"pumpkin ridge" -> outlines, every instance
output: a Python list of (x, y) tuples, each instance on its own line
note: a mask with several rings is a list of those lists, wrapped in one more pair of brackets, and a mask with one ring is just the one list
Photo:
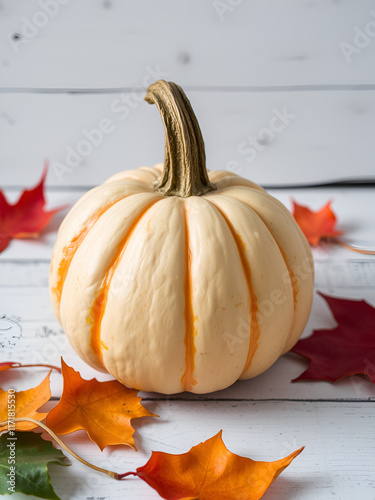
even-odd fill
[(80, 233), (73, 238), (62, 250), (63, 256), (58, 266), (57, 273), (58, 279), (56, 284), (51, 290), (52, 294), (54, 294), (59, 305), (60, 306), (63, 287), (70, 267), (71, 262), (78, 248), (88, 233), (100, 216), (98, 212), (88, 220), (88, 221)]
[[(215, 184), (217, 188), (217, 192), (209, 192), (204, 194), (203, 197), (208, 198), (213, 195), (218, 194), (223, 190), (230, 188), (237, 187), (249, 189), (258, 192), (265, 192), (265, 190), (260, 186), (247, 179), (245, 179), (234, 173), (226, 170), (208, 170), (208, 174), (209, 180)], [(238, 180), (238, 183), (234, 182)]]
[(255, 214), (259, 217), (269, 232), (271, 236), (275, 242), (282, 256), (287, 269), (292, 289), (293, 297), (293, 317), (290, 332), (288, 338), (293, 331), (295, 326), (296, 321), (297, 301), (298, 294), (300, 289), (298, 280), (290, 265), (287, 257), (284, 251), (273, 234), (269, 227), (263, 219), (255, 209), (246, 203), (241, 200), (238, 200), (249, 208), (253, 210)]
[[(298, 316), (297, 313), (297, 301), (298, 295), (301, 289), (299, 280), (293, 271), (286, 255), (270, 228), (255, 208), (242, 199), (238, 198), (234, 195), (225, 193), (219, 193), (226, 198), (234, 199), (252, 210), (255, 215), (257, 215), (269, 232), (272, 238), (276, 244), (282, 256), (287, 269), (293, 295), (293, 317), (291, 327), (289, 334), (285, 340), (285, 345), (288, 345), (289, 340), (293, 333), (294, 332)], [(272, 204), (277, 207), (281, 207), (286, 210), (285, 206), (280, 201), (275, 198), (272, 198)], [(305, 246), (304, 235), (299, 233), (302, 245), (305, 249), (306, 259), (308, 256)], [(257, 193), (257, 196), (263, 196), (265, 193)], [(289, 347), (282, 353), (288, 352), (291, 347)], [(268, 203), (271, 201), (267, 196)], [(298, 224), (296, 229), (299, 229)]]
[(244, 274), (249, 292), (250, 312), (251, 321), (250, 328), (249, 344), (247, 358), (244, 367), (240, 376), (241, 376), (250, 368), (253, 357), (258, 347), (258, 340), (260, 336), (260, 326), (257, 320), (258, 307), (257, 298), (254, 292), (252, 284), (252, 275), (250, 265), (246, 257), (244, 249), (244, 244), (240, 235), (235, 230), (233, 226), (227, 217), (219, 207), (215, 203), (210, 200), (213, 204), (226, 223), (230, 231), (237, 248)]
[(229, 197), (235, 199), (253, 211), (257, 215), (269, 232), (271, 236), (275, 242), (282, 256), (284, 261), (287, 268), (290, 279), (293, 294), (294, 310), (296, 312), (297, 302), (297, 298), (299, 291), (299, 284), (297, 279), (290, 265), (287, 257), (283, 249), (273, 234), (270, 228), (256, 209), (255, 209), (250, 205), (242, 200), (234, 196), (228, 195), (223, 194), (223, 196)]
[(115, 205), (115, 204), (132, 195), (132, 194), (124, 197), (112, 203), (107, 205), (94, 214), (87, 222), (81, 232), (72, 239), (71, 242), (64, 246), (63, 251), (63, 257), (59, 264), (57, 272), (58, 280), (55, 286), (51, 288), (51, 291), (55, 296), (60, 307), (62, 292), (66, 278), (73, 259), (79, 247), (95, 224), (105, 212)]
[(184, 208), (185, 245), (185, 274), (184, 285), (185, 307), (184, 311), (185, 319), (185, 336), (184, 340), (185, 348), (185, 371), (181, 378), (181, 382), (183, 386), (184, 390), (191, 391), (193, 386), (197, 384), (197, 382), (193, 375), (194, 371), (194, 359), (196, 352), (196, 348), (194, 344), (194, 316), (192, 300), (191, 266), (191, 250), (189, 244), (189, 231), (188, 220), (185, 205)]
[(108, 298), (109, 289), (113, 275), (117, 268), (122, 258), (128, 243), (135, 229), (139, 222), (152, 206), (154, 206), (160, 199), (160, 197), (146, 206), (135, 219), (119, 245), (115, 256), (103, 279), (101, 286), (93, 302), (87, 321), (92, 324), (91, 329), (91, 335), (90, 346), (94, 352), (103, 364), (103, 360), (101, 340), (101, 326), (105, 311)]
[[(307, 258), (310, 254), (310, 247), (301, 229), (295, 220), (293, 215), (290, 220), (294, 226), (295, 230), (296, 230), (302, 243), (305, 248)], [(278, 198), (271, 197), (273, 205), (277, 208), (285, 210), (291, 215), (289, 211), (282, 202), (277, 199)], [(220, 194), (234, 198), (240, 201), (239, 198), (229, 195), (225, 191), (228, 187), (222, 187)], [(241, 190), (247, 186), (240, 185), (236, 186), (229, 186), (229, 188), (234, 187)], [(263, 190), (263, 193), (260, 195), (266, 195), (269, 203), (270, 201), (266, 191)], [(211, 195), (211, 193), (207, 193), (207, 197)], [(259, 195), (259, 190), (258, 193)]]
[[(143, 184), (145, 189), (150, 192), (153, 192), (153, 182), (155, 182), (160, 175), (160, 169), (153, 167), (146, 166), (135, 169), (128, 169), (117, 173), (108, 178), (103, 184), (107, 184), (116, 183), (120, 181), (134, 180)], [(154, 177), (152, 179), (148, 178), (144, 178), (144, 175), (150, 176)]]
[(229, 194), (222, 194), (223, 196), (235, 199), (253, 211), (259, 218), (263, 223), (269, 232), (271, 236), (275, 242), (282, 256), (287, 269), (292, 289), (293, 297), (293, 317), (290, 332), (285, 342), (287, 342), (295, 328), (297, 317), (297, 299), (300, 289), (299, 281), (292, 269), (290, 265), (287, 257), (283, 249), (277, 240), (274, 236), (268, 225), (264, 220), (257, 210), (250, 205), (244, 201), (236, 197)]

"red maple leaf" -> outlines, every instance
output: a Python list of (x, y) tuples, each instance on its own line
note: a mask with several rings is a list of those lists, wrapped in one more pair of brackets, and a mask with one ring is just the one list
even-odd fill
[(339, 236), (344, 233), (335, 229), (337, 219), (331, 208), (331, 200), (326, 205), (316, 212), (313, 212), (309, 207), (300, 205), (293, 200), (292, 199), (293, 206), (293, 210), (292, 212), (295, 219), (310, 244), (314, 246), (317, 246), (322, 238), (326, 238)]
[(34, 188), (30, 190), (24, 190), (18, 200), (15, 204), (9, 204), (3, 192), (0, 189), (0, 253), (8, 247), (11, 238), (35, 238), (47, 225), (54, 214), (67, 207), (60, 207), (50, 211), (45, 211), (44, 184), (49, 164), (45, 164), (43, 174), (40, 183)]
[(333, 330), (316, 330), (310, 337), (300, 340), (291, 351), (309, 359), (310, 363), (306, 371), (292, 381), (307, 380), (327, 380), (332, 382), (353, 374), (365, 374), (375, 384), (375, 309), (364, 300), (358, 301), (329, 297), (320, 293), (330, 308), (338, 324)]

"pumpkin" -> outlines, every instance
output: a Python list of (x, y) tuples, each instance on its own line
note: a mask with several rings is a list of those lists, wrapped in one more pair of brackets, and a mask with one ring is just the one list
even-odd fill
[(125, 385), (141, 390), (170, 394), (185, 391), (205, 393), (226, 388), (239, 379), (248, 379), (262, 373), (295, 344), (304, 328), (311, 308), (313, 288), (313, 265), (309, 245), (288, 210), (258, 185), (231, 172), (206, 170), (204, 143), (196, 117), (184, 92), (176, 84), (159, 81), (149, 86), (145, 100), (158, 106), (165, 129), (165, 164), (120, 172), (85, 194), (69, 212), (60, 227), (51, 263), (50, 288), (54, 311), (75, 351), (91, 367), (111, 374)]

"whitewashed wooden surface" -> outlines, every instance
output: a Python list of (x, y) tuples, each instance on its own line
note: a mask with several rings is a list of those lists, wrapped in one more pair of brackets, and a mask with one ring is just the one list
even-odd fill
[[(274, 460), (305, 444), (305, 450), (269, 490), (264, 498), (279, 500), (352, 499), (374, 500), (375, 435), (374, 430), (375, 385), (360, 376), (348, 378), (333, 384), (326, 382), (291, 383), (308, 364), (295, 354), (286, 354), (265, 373), (252, 380), (239, 382), (226, 390), (207, 395), (195, 396), (187, 393), (172, 396), (144, 393), (146, 408), (160, 415), (160, 419), (147, 419), (140, 423), (135, 422), (138, 452), (113, 446), (101, 453), (82, 433), (64, 437), (65, 441), (83, 454), (84, 458), (100, 466), (122, 471), (136, 468), (146, 462), (152, 450), (181, 453), (223, 429), (225, 442), (233, 452), (261, 460)], [(0, 296), (1, 312), (22, 317), (23, 337), (14, 351), (0, 353), (0, 362), (8, 359), (59, 364), (60, 355), (86, 377), (106, 380), (111, 378), (86, 367), (70, 347), (52, 312), (47, 287), (50, 257), (59, 221), (59, 215), (49, 229), (38, 241), (13, 241), (7, 251), (0, 255)], [(316, 289), (336, 296), (365, 299), (375, 305), (375, 262), (373, 258), (327, 247), (314, 252), (317, 274)], [(289, 206), (291, 196), (318, 209), (329, 197), (334, 198), (334, 207), (341, 215), (341, 227), (349, 232), (353, 241), (375, 246), (373, 215), (368, 209), (375, 197), (375, 187), (362, 188), (278, 189), (270, 192)], [(106, 492), (105, 498), (156, 499), (158, 495), (140, 481), (133, 480), (117, 483), (83, 468), (75, 461), (69, 469), (50, 466), (56, 491), (64, 500), (96, 498)], [(1, 373), (1, 386), (25, 389), (40, 382), (46, 373), (20, 370)], [(335, 327), (335, 322), (321, 298), (316, 295), (311, 316), (303, 335), (308, 336), (313, 329)], [(84, 191), (50, 190), (47, 205), (54, 206), (67, 202), (73, 203)], [(61, 375), (52, 373), (53, 405), (62, 391)], [(17, 190), (7, 190), (8, 197), (14, 200)]]
[[(221, 3), (214, 0), (82, 0), (68, 1), (35, 32), (25, 31), (25, 24), (39, 20), (42, 0), (0, 0), (0, 185), (15, 200), (21, 188), (37, 183), (45, 159), (50, 160), (48, 206), (72, 203), (88, 188), (100, 183), (116, 171), (163, 160), (163, 131), (157, 110), (142, 101), (146, 86), (158, 77), (180, 83), (187, 91), (199, 119), (206, 143), (208, 168), (231, 169), (268, 187), (375, 179), (373, 129), (375, 118), (375, 0), (225, 0)], [(325, 382), (291, 384), (291, 380), (300, 374), (307, 362), (289, 353), (262, 376), (208, 396), (181, 395), (172, 397), (145, 394), (145, 405), (161, 417), (136, 424), (138, 453), (113, 447), (101, 453), (82, 434), (65, 437), (74, 449), (84, 446), (84, 457), (99, 465), (122, 472), (144, 464), (153, 450), (181, 453), (223, 428), (224, 443), (235, 453), (261, 460), (274, 460), (305, 444), (306, 449), (268, 491), (264, 498), (282, 500), (375, 499), (374, 385), (359, 376), (332, 384)], [(106, 378), (85, 367), (70, 348), (52, 313), (47, 286), (49, 262), (58, 226), (64, 214), (59, 214), (38, 241), (14, 241), (0, 257), (0, 313), (20, 315), (24, 334), (15, 353), (0, 352), (1, 360), (20, 358), (58, 363), (60, 354), (87, 377)], [(289, 206), (291, 197), (317, 208), (330, 199), (352, 241), (375, 246), (374, 223), (375, 188), (328, 188), (280, 189), (271, 192)], [(316, 288), (341, 297), (364, 298), (375, 305), (375, 258), (325, 248), (316, 252)], [(75, 464), (69, 468), (51, 467), (55, 489), (64, 500), (96, 498), (103, 490), (106, 498), (150, 499), (159, 497), (139, 479), (116, 484)], [(58, 177), (53, 165), (66, 163), (67, 148), (77, 149), (84, 136), (108, 117), (114, 129), (70, 172)], [(304, 336), (316, 328), (334, 326), (334, 320), (318, 295)], [(31, 377), (30, 370), (1, 374), (1, 386), (29, 387), (32, 380), (39, 384), (44, 372)], [(263, 128), (269, 128), (274, 115), (285, 110), (293, 116), (281, 131), (265, 138)], [(259, 150), (251, 161), (246, 142), (249, 136), (256, 137)], [(52, 374), (52, 396), (61, 394), (61, 378)], [(343, 53), (342, 44), (351, 44), (355, 49), (348, 62)], [(220, 14), (218, 5), (226, 4), (227, 10)]]

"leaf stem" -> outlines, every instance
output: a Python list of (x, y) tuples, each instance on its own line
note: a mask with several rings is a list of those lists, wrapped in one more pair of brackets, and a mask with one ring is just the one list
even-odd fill
[(333, 238), (333, 242), (347, 249), (361, 254), (368, 255), (375, 255), (375, 251), (372, 250), (368, 250), (357, 248), (345, 243), (338, 239), (337, 238)]
[(46, 364), (24, 364), (20, 363), (14, 364), (13, 362), (9, 362), (9, 364), (13, 364), (15, 365), (10, 368), (16, 368), (35, 367), (44, 367), (49, 368), (58, 372), (61, 373), (61, 368), (58, 367), (54, 365)]
[[(131, 474), (136, 475), (136, 473), (128, 472), (130, 473), (119, 474), (115, 472), (105, 469), (101, 468), (90, 463), (85, 460), (78, 455), (72, 450), (48, 427), (44, 424), (32, 418), (26, 417), (12, 419), (12, 422), (25, 422), (25, 421), (33, 423), (38, 426), (44, 429), (62, 448), (79, 461), (88, 467), (105, 474), (117, 480), (119, 480), (126, 476)], [(0, 427), (5, 426), (9, 423), (6, 421), (4, 422), (0, 422)]]
[(128, 476), (132, 475), (134, 476), (138, 476), (138, 473), (136, 472), (125, 472), (127, 473), (119, 474), (118, 473), (118, 477), (115, 479), (121, 479)]

